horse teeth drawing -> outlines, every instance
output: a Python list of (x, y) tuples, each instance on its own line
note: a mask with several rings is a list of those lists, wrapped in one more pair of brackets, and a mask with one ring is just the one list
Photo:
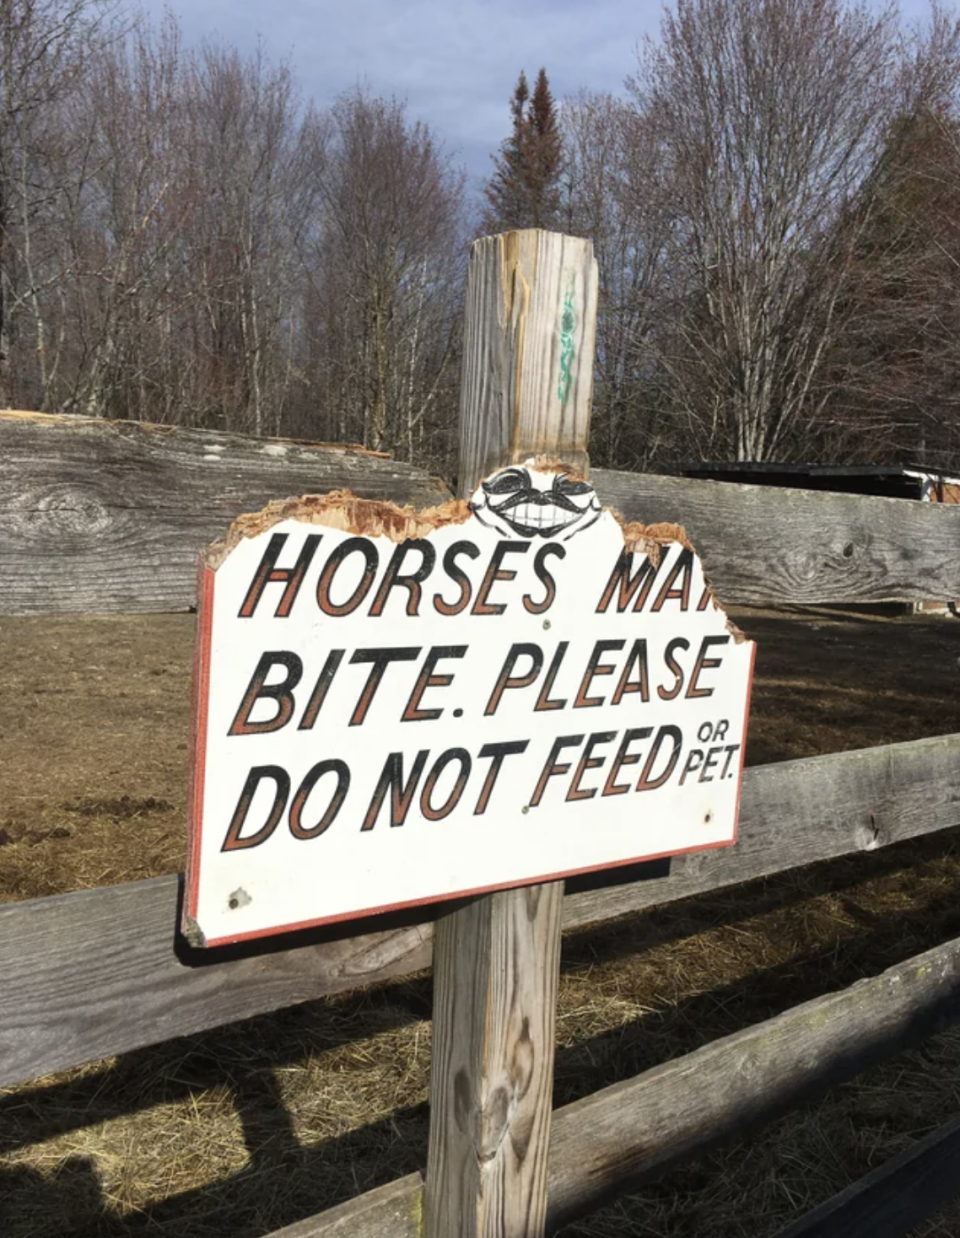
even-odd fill
[(471, 500), (470, 507), (480, 522), (508, 536), (552, 538), (560, 535), (566, 540), (593, 524), (601, 512), (600, 502), (592, 486), (565, 473), (542, 473), (525, 467), (513, 466), (502, 469), (481, 483)]

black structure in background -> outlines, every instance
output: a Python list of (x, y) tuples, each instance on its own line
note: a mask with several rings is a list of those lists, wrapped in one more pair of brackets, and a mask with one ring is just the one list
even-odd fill
[(960, 486), (960, 478), (920, 464), (908, 464), (897, 466), (859, 466), (708, 461), (681, 466), (680, 473), (686, 477), (722, 481), (921, 500), (929, 497), (934, 501), (945, 501), (944, 487)]

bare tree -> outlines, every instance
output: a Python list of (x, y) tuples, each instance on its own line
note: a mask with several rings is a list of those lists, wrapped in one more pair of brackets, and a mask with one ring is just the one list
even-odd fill
[(59, 406), (97, 416), (108, 415), (160, 421), (171, 419), (181, 393), (171, 318), (185, 294), (178, 277), (184, 236), (198, 188), (196, 168), (190, 161), (181, 102), (186, 62), (176, 24), (169, 18), (158, 33), (141, 20), (127, 38), (90, 58), (73, 117), (74, 132), (84, 151), (84, 175), (72, 213), (62, 218), (71, 246), (72, 291), (68, 305), (70, 343), (55, 390)]
[(300, 117), (288, 70), (269, 65), (260, 53), (246, 59), (216, 44), (196, 53), (184, 52), (177, 23), (169, 17), (158, 31), (140, 20), (126, 38), (90, 57), (69, 114), (60, 118), (78, 158), (79, 181), (59, 206), (60, 242), (68, 248), (70, 276), (45, 301), (47, 319), (59, 322), (57, 357), (46, 378), (49, 402), (87, 413), (278, 433), (286, 414), (301, 323), (297, 311), (303, 276), (303, 233), (313, 222), (316, 184), (305, 158), (311, 113)]
[(850, 452), (873, 460), (920, 459), (951, 469), (960, 468), (960, 145), (960, 18), (934, 7), (928, 25), (908, 33), (899, 115), (891, 126), (865, 194), (869, 204), (867, 226), (858, 226), (859, 238), (846, 296), (846, 331), (831, 351), (829, 375), (833, 389), (829, 401), (832, 454)]
[(191, 128), (204, 163), (204, 195), (192, 243), (193, 276), (201, 290), (203, 316), (198, 361), (208, 372), (218, 423), (259, 433), (279, 433), (292, 384), (293, 318), (301, 284), (303, 242), (316, 208), (316, 181), (310, 162), (310, 117), (302, 121), (288, 68), (269, 66), (261, 50), (245, 61), (233, 50), (207, 45), (196, 63), (190, 93)]
[(451, 389), (455, 379), (464, 256), (463, 174), (453, 167), (425, 124), (408, 122), (403, 104), (376, 98), (359, 89), (341, 97), (334, 106), (323, 136), (320, 182), (323, 221), (315, 245), (311, 299), (316, 344), (313, 351), (326, 427), (331, 437), (354, 439), (369, 447), (437, 461), (447, 455), (454, 421)]
[(30, 402), (95, 415), (356, 440), (437, 462), (447, 459), (452, 435), (464, 252), (463, 181), (426, 126), (408, 121), (403, 106), (359, 92), (341, 98), (327, 114), (300, 106), (288, 67), (270, 63), (261, 49), (246, 58), (219, 42), (185, 51), (177, 21), (169, 16), (158, 29), (139, 18), (123, 38), (75, 47), (69, 77), (43, 79), (43, 105), (9, 104), (7, 119), (31, 112), (30, 145), (0, 147), (4, 347), (16, 322), (18, 391), (33, 393)]
[(562, 110), (565, 172), (564, 229), (593, 238), (600, 274), (595, 395), (591, 435), (591, 457), (597, 465), (641, 468), (663, 459), (671, 428), (655, 373), (671, 227), (670, 204), (659, 162), (655, 133), (647, 118), (611, 95), (585, 93), (564, 102)]
[(105, 9), (95, 0), (0, 0), (0, 404), (28, 393), (43, 399), (42, 381), (38, 392), (34, 367), (24, 359), (32, 353), (43, 353), (46, 343), (37, 313), (41, 289), (56, 278), (41, 262), (41, 251), (49, 241), (42, 237), (45, 222), (54, 214), (53, 205), (69, 187), (51, 175), (55, 167), (62, 175), (67, 165), (56, 157), (63, 154), (64, 135), (55, 117), (80, 80), (88, 52), (107, 36)]
[(629, 88), (634, 107), (655, 128), (658, 157), (673, 198), (672, 252), (664, 306), (670, 329), (659, 345), (659, 361), (671, 403), (684, 422), (691, 448), (702, 456), (729, 455), (741, 460), (765, 460), (804, 452), (806, 431), (815, 426), (827, 395), (822, 379), (826, 352), (842, 326), (839, 310), (858, 236), (857, 227), (837, 228), (855, 198), (860, 201), (896, 104), (896, 31), (893, 14), (833, 0), (682, 0), (663, 19), (661, 44), (648, 46)]

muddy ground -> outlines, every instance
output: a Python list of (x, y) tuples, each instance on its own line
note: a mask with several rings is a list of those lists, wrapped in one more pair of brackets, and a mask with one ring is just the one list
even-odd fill
[[(169, 1238), (254, 1238), (423, 1166), (426, 1149), (431, 994), (429, 976), (303, 1006), (0, 1091), (0, 1233), (5, 1238), (123, 1238), (146, 1231)], [(561, 978), (555, 1099), (561, 1105), (960, 934), (960, 830), (653, 910), (566, 938)], [(177, 871), (184, 860), (192, 618), (0, 620), (0, 902)], [(642, 1233), (670, 1238), (762, 1238), (960, 1111), (960, 1034), (954, 1031), (831, 1092), (753, 1137), (729, 1146), (565, 1230), (563, 1238), (621, 1238)], [(747, 760), (755, 764), (960, 731), (960, 620), (936, 617), (896, 617), (821, 610), (790, 613), (736, 611), (734, 617), (759, 646)], [(926, 1223), (923, 1238), (960, 1238), (960, 1210)]]

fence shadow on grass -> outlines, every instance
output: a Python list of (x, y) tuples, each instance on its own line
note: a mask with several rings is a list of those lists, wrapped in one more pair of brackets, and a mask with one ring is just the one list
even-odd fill
[(84, 1156), (72, 1155), (59, 1162), (49, 1174), (42, 1174), (27, 1166), (0, 1167), (0, 1232), (12, 1238), (43, 1238), (47, 1235), (68, 1235), (72, 1238), (91, 1238), (98, 1233), (99, 1220), (108, 1206), (93, 1160)]
[[(315, 1052), (333, 1049), (430, 1017), (431, 981), (423, 978), (303, 1006), (122, 1056), (114, 1065), (41, 1087), (18, 1089), (0, 1101), (0, 1154), (145, 1109), (221, 1090), (241, 1126), (247, 1161), (243, 1168), (123, 1216), (102, 1191), (92, 1158), (71, 1153), (47, 1176), (14, 1164), (0, 1170), (0, 1227), (5, 1238), (113, 1238), (147, 1229), (184, 1238), (208, 1238), (228, 1231), (236, 1238), (253, 1238), (423, 1167), (426, 1158), (427, 1104), (402, 1106), (380, 1120), (321, 1142), (302, 1142), (284, 1102), (277, 1072)], [(935, 858), (954, 845), (951, 836), (933, 836), (863, 858), (819, 865), (805, 873), (669, 905), (609, 925), (569, 935), (565, 943), (564, 969), (599, 966), (742, 919), (746, 908), (751, 916), (795, 907), (816, 894), (833, 893), (849, 911), (843, 938), (800, 953), (779, 965), (681, 1000), (557, 1051), (555, 1103), (564, 1104), (828, 991), (880, 970), (960, 932), (960, 910), (949, 887), (890, 916), (879, 916), (844, 898), (845, 887)]]

